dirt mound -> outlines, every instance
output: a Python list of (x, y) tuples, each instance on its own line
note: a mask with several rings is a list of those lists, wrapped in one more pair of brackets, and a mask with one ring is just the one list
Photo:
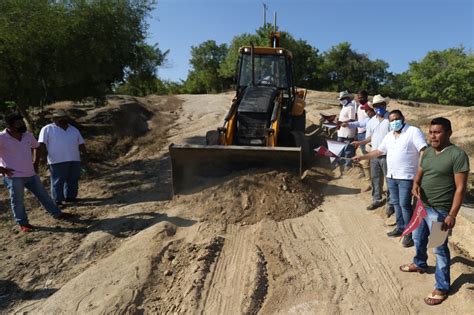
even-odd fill
[(301, 180), (293, 174), (274, 171), (254, 174), (248, 173), (243, 173), (225, 180), (221, 183), (203, 191), (192, 195), (180, 197), (181, 201), (197, 208), (202, 215), (202, 220), (217, 221), (232, 223), (253, 224), (265, 218), (279, 221), (304, 215), (312, 210), (322, 202), (321, 192), (316, 190), (313, 185)]

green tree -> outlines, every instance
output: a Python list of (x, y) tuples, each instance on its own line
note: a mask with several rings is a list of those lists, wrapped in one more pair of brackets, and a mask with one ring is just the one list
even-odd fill
[(103, 0), (99, 1), (77, 0), (65, 0), (61, 1), (45, 0), (32, 1), (28, 0), (1, 0), (0, 5), (0, 80), (0, 101), (15, 101), (20, 112), (28, 118), (27, 107), (65, 99), (77, 100), (87, 96), (100, 97), (110, 92), (114, 86), (125, 78), (142, 73), (148, 62), (152, 65), (158, 65), (165, 55), (155, 47), (150, 47), (144, 43), (147, 27), (144, 19), (153, 7), (155, 1), (143, 0)]
[(440, 51), (431, 51), (419, 62), (411, 62), (408, 72), (410, 80), (410, 90), (409, 99), (436, 102), (442, 104), (469, 105), (474, 105), (474, 56), (471, 52), (467, 53), (464, 47), (452, 48)]
[(389, 65), (385, 61), (378, 59), (374, 61), (370, 60), (366, 54), (358, 53), (351, 48), (351, 44), (347, 42), (343, 42), (331, 48), (323, 54), (323, 63), (321, 69), (321, 84), (327, 90), (335, 91), (348, 90), (356, 91), (360, 89), (365, 89), (372, 93), (378, 93), (380, 86), (384, 83), (387, 78), (388, 74), (387, 70)]
[(189, 73), (186, 81), (185, 86), (189, 93), (199, 93), (220, 92), (227, 88), (230, 84), (230, 80), (221, 76), (219, 72), (219, 68), (227, 54), (228, 49), (226, 44), (217, 45), (217, 43), (213, 40), (209, 40), (200, 44), (199, 46), (191, 48), (191, 56), (190, 63), (192, 68)]

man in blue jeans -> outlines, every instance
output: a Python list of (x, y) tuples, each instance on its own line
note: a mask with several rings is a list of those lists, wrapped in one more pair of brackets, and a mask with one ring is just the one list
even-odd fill
[[(24, 204), (24, 187), (32, 192), (48, 212), (56, 219), (65, 219), (70, 217), (70, 214), (62, 212), (54, 203), (48, 195), (39, 177), (36, 173), (38, 162), (36, 152), (39, 144), (31, 133), (27, 132), (26, 126), (21, 115), (15, 114), (6, 117), (6, 123), (7, 127), (4, 131), (0, 132), (0, 172), (4, 177), (4, 182), (9, 191), (11, 205), (15, 221), (19, 224), (21, 232), (31, 232), (35, 228), (29, 224), (27, 215)], [(35, 154), (35, 162), (33, 162), (33, 151)]]
[[(429, 138), (431, 145), (426, 151), (423, 156), (414, 181), (412, 193), (416, 197), (421, 199), (426, 209), (427, 215), (413, 234), (416, 251), (413, 263), (400, 266), (400, 270), (404, 272), (414, 272), (423, 273), (427, 267), (427, 248), (432, 222), (443, 222), (442, 230), (454, 229), (457, 215), (461, 206), (466, 188), (469, 170), (469, 160), (467, 154), (458, 147), (450, 142), (450, 137), (452, 133), (451, 124), (448, 119), (440, 117), (432, 120), (429, 131)], [(447, 237), (444, 243), (433, 250), (436, 256), (435, 289), (424, 300), (427, 305), (438, 305), (446, 299), (450, 288), (450, 255)]]
[[(411, 192), (414, 179), (418, 169), (420, 154), (427, 146), (424, 136), (420, 129), (407, 124), (401, 111), (395, 109), (389, 113), (389, 122), (391, 131), (385, 136), (378, 147), (365, 156), (370, 158), (379, 156), (386, 155), (387, 159), (387, 183), (390, 194), (390, 204), (394, 206), (397, 225), (395, 229), (387, 234), (390, 238), (400, 236), (412, 217), (412, 197)], [(412, 234), (407, 234), (401, 243), (405, 247), (413, 246)]]
[[(350, 92), (346, 91), (341, 91), (338, 98), (341, 106), (341, 110), (338, 117), (338, 121), (342, 123), (347, 123), (356, 120), (356, 105), (353, 100), (353, 96)], [(350, 143), (354, 141), (356, 134), (356, 130), (348, 127), (343, 127), (342, 124), (337, 133), (337, 142), (343, 142), (346, 144), (341, 155), (342, 157), (351, 158), (355, 155), (355, 147)], [(340, 165), (341, 175), (345, 170), (345, 169), (351, 166), (352, 162), (350, 159), (344, 160), (341, 159), (341, 167)]]
[(80, 154), (85, 152), (84, 140), (81, 135), (78, 129), (68, 123), (68, 117), (64, 110), (58, 109), (53, 112), (53, 123), (46, 125), (41, 129), (38, 142), (41, 144), (41, 151), (47, 150), (47, 159), (51, 177), (51, 196), (58, 206), (63, 206), (63, 202), (75, 202), (78, 194), (78, 184), (81, 172)]

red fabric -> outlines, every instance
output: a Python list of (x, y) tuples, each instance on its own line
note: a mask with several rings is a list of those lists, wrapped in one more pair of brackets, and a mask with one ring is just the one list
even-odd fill
[(331, 157), (338, 157), (337, 155), (330, 151), (325, 147), (323, 146), (321, 146), (315, 149), (314, 150), (316, 154), (316, 155), (320, 156)]
[(410, 221), (403, 232), (401, 237), (413, 232), (420, 224), (422, 221), (427, 215), (426, 209), (425, 208), (421, 200), (419, 198), (416, 205), (416, 206), (411, 219)]

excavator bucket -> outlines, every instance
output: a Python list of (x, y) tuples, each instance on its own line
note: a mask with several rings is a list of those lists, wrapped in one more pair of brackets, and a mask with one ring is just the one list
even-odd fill
[(192, 188), (211, 183), (213, 179), (231, 174), (233, 172), (252, 168), (263, 169), (270, 169), (287, 170), (295, 173), (301, 176), (302, 172), (302, 153), (300, 147), (264, 147), (242, 146), (225, 146), (217, 145), (213, 146), (197, 145), (180, 145), (170, 144), (169, 149), (172, 166), (172, 181), (174, 195), (187, 190), (192, 190)]

